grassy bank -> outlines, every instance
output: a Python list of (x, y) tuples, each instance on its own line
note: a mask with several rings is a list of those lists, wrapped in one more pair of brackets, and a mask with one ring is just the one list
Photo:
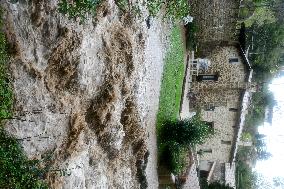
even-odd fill
[(168, 120), (175, 120), (179, 118), (179, 111), (182, 91), (182, 87), (185, 69), (184, 62), (184, 44), (182, 40), (182, 34), (180, 26), (175, 26), (172, 30), (170, 42), (170, 47), (168, 50), (166, 57), (164, 68), (162, 81), (160, 94), (159, 111), (157, 117), (157, 124), (158, 132), (164, 122)]
[[(160, 94), (159, 111), (157, 117), (157, 121), (158, 139), (163, 125), (163, 124), (170, 120), (175, 121), (179, 119), (179, 113), (183, 81), (185, 69), (184, 62), (184, 44), (182, 40), (182, 32), (180, 26), (175, 26), (172, 30), (170, 42), (170, 46), (167, 53), (164, 68), (162, 81)], [(179, 148), (170, 151), (168, 155), (172, 157), (171, 160), (165, 160), (170, 163), (169, 168), (170, 166), (171, 171), (178, 173), (183, 167), (183, 160), (186, 156), (186, 150)], [(160, 141), (158, 146), (159, 150), (159, 155), (160, 157), (163, 150), (164, 152), (163, 146)], [(167, 158), (166, 156), (162, 158)]]

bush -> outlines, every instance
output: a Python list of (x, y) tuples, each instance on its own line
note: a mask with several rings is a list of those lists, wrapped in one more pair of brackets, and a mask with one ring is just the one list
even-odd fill
[[(101, 4), (102, 0), (61, 0), (59, 4), (59, 12), (68, 15), (69, 18), (74, 19), (79, 18), (81, 24), (86, 18), (87, 13), (96, 16), (96, 11), (97, 7)], [(150, 16), (156, 16), (159, 11), (160, 11), (162, 7), (165, 7), (165, 17), (170, 18), (179, 19), (179, 20), (185, 17), (189, 14), (189, 4), (187, 0), (169, 0), (165, 2), (164, 0), (147, 0), (146, 3), (147, 8), (149, 11)], [(136, 2), (131, 8), (128, 0), (115, 0), (116, 4), (121, 11), (131, 11), (138, 15), (142, 12), (141, 11), (138, 4)]]
[(209, 134), (213, 134), (213, 131), (211, 127), (201, 120), (199, 116), (194, 116), (192, 119), (176, 121), (169, 121), (163, 124), (162, 127), (161, 131), (160, 142), (166, 144), (171, 144), (176, 143), (184, 147), (193, 146), (197, 144), (201, 144), (205, 142), (205, 140), (211, 135)]
[(160, 164), (162, 164), (167, 167), (168, 170), (173, 173), (177, 175), (183, 172), (186, 167), (186, 160), (188, 157), (189, 149), (181, 146), (176, 143), (171, 143), (173, 144), (168, 144), (165, 146), (164, 147), (162, 153), (161, 152)]
[(207, 179), (203, 178), (200, 178), (200, 185), (201, 189), (234, 189), (228, 185), (227, 185), (223, 183), (221, 183), (217, 181), (211, 182), (213, 183), (208, 184)]
[(196, 51), (197, 47), (197, 37), (196, 35), (198, 31), (198, 28), (194, 20), (193, 22), (189, 23), (185, 26), (186, 28), (186, 46), (188, 50), (192, 51)]
[(26, 189), (42, 189), (47, 188), (46, 184), (41, 181), (44, 175), (44, 171), (40, 167), (40, 162), (37, 160), (28, 160), (26, 156), (23, 153), (22, 149), (20, 145), (16, 139), (5, 132), (1, 125), (0, 128), (0, 184), (0, 188)]
[(68, 15), (68, 17), (72, 19), (76, 19), (79, 18), (81, 23), (85, 21), (87, 13), (88, 14), (90, 14), (94, 16), (96, 15), (96, 11), (102, 0), (61, 0), (61, 2), (59, 4), (59, 12), (64, 14)]
[(5, 36), (3, 32), (1, 32), (2, 24), (3, 26), (2, 17), (2, 10), (0, 6), (0, 120), (3, 119), (5, 119), (11, 117), (11, 113), (10, 110), (12, 106), (12, 99), (13, 97), (12, 92), (9, 85), (9, 80), (7, 72), (7, 67), (8, 59), (6, 41)]
[(184, 171), (189, 151), (189, 147), (198, 144), (202, 144), (213, 132), (210, 126), (206, 125), (205, 122), (201, 121), (200, 116), (194, 116), (193, 118), (188, 120), (174, 121), (168, 121), (161, 126), (159, 138), (160, 163), (167, 167), (173, 174), (178, 174)]
[(179, 20), (187, 16), (188, 15), (190, 10), (189, 1), (185, 0), (170, 0), (166, 1), (160, 0), (149, 0), (151, 1), (147, 1), (147, 7), (151, 16), (154, 16), (161, 10), (162, 6), (165, 6), (165, 12), (166, 10), (165, 17), (172, 18)]

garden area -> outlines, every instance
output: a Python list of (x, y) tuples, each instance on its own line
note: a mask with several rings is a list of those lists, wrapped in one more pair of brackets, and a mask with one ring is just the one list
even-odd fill
[(182, 88), (185, 71), (184, 56), (184, 46), (181, 34), (181, 29), (179, 26), (175, 26), (172, 30), (171, 36), (170, 47), (167, 53), (165, 62), (160, 95), (160, 100), (159, 109), (157, 117), (157, 121), (159, 160), (160, 165), (166, 166), (168, 170), (176, 175), (184, 174), (190, 163), (189, 160), (190, 148), (197, 144), (201, 144), (212, 132), (209, 126), (202, 122), (200, 116), (198, 115), (188, 120), (180, 120), (179, 115), (180, 103), (182, 96)]

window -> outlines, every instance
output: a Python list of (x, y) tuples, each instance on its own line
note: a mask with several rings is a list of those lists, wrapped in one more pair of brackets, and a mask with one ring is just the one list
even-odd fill
[(238, 63), (239, 61), (239, 59), (237, 58), (229, 58), (229, 63)]
[(229, 111), (236, 112), (238, 112), (238, 109), (236, 108), (229, 108)]
[(205, 153), (212, 153), (212, 149), (201, 149), (199, 150), (198, 150), (197, 154), (201, 155)]
[(221, 144), (230, 145), (233, 143), (230, 141), (221, 140)]
[(214, 111), (215, 109), (215, 105), (212, 103), (210, 103), (204, 106), (206, 107), (204, 108), (206, 112), (207, 111)]
[(199, 151), (202, 151), (202, 153), (212, 153), (212, 149), (204, 149)]
[(216, 74), (207, 74), (205, 75), (198, 75), (196, 78), (196, 79), (198, 82), (205, 81), (218, 81), (218, 75)]
[(214, 122), (206, 122), (205, 120), (205, 124), (209, 126), (211, 129), (214, 129)]

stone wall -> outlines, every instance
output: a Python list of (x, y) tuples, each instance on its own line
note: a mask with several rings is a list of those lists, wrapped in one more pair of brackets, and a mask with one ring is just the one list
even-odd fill
[[(223, 163), (229, 162), (230, 158), (233, 141), (240, 117), (240, 113), (242, 97), (243, 92), (246, 87), (246, 80), (247, 70), (243, 60), (237, 48), (237, 47), (232, 46), (227, 47), (217, 47), (207, 58), (211, 60), (211, 67), (205, 72), (199, 74), (214, 74), (218, 73), (219, 76), (217, 81), (193, 81), (191, 90), (195, 97), (195, 107), (201, 107), (201, 114), (204, 121), (213, 122), (214, 131), (214, 135), (210, 138), (202, 145), (198, 146), (196, 150), (203, 150), (200, 160), (217, 161)], [(229, 63), (229, 58), (238, 58), (238, 62), (233, 63)], [(205, 152), (211, 150), (213, 152)]]
[[(218, 74), (218, 81), (211, 81), (193, 82), (191, 90), (194, 95), (194, 102), (193, 106), (201, 106), (203, 107), (213, 103), (217, 106), (237, 106), (234, 104), (239, 104), (240, 98), (241, 95), (246, 86), (246, 82), (245, 81), (247, 73), (246, 67), (242, 58), (237, 48), (233, 46), (227, 47), (219, 47), (214, 50), (207, 58), (211, 61), (211, 65), (209, 69), (205, 72), (198, 74)], [(239, 62), (237, 63), (229, 63), (229, 58), (238, 58)], [(236, 107), (230, 107), (233, 108), (238, 108)]]
[(217, 42), (217, 45), (225, 41), (233, 41), (236, 37), (236, 26), (238, 14), (239, 6), (239, 2), (235, 0), (190, 0), (191, 5), (192, 15), (197, 23), (198, 31), (199, 46), (201, 50), (207, 49), (206, 47), (213, 45), (215, 48)]
[[(239, 113), (230, 111), (228, 107), (216, 107), (214, 111), (206, 111), (202, 110), (202, 112), (201, 112), (203, 120), (210, 122), (213, 122), (214, 131), (214, 135), (206, 140), (204, 144), (196, 146), (198, 151), (202, 150), (203, 151), (201, 155), (200, 156), (200, 160), (217, 161), (221, 163), (224, 163), (229, 161), (231, 152), (232, 145), (228, 144), (226, 144), (226, 142), (231, 141), (231, 143), (233, 143), (233, 139), (237, 122), (238, 122)], [(212, 152), (204, 152), (204, 151), (212, 150)]]

